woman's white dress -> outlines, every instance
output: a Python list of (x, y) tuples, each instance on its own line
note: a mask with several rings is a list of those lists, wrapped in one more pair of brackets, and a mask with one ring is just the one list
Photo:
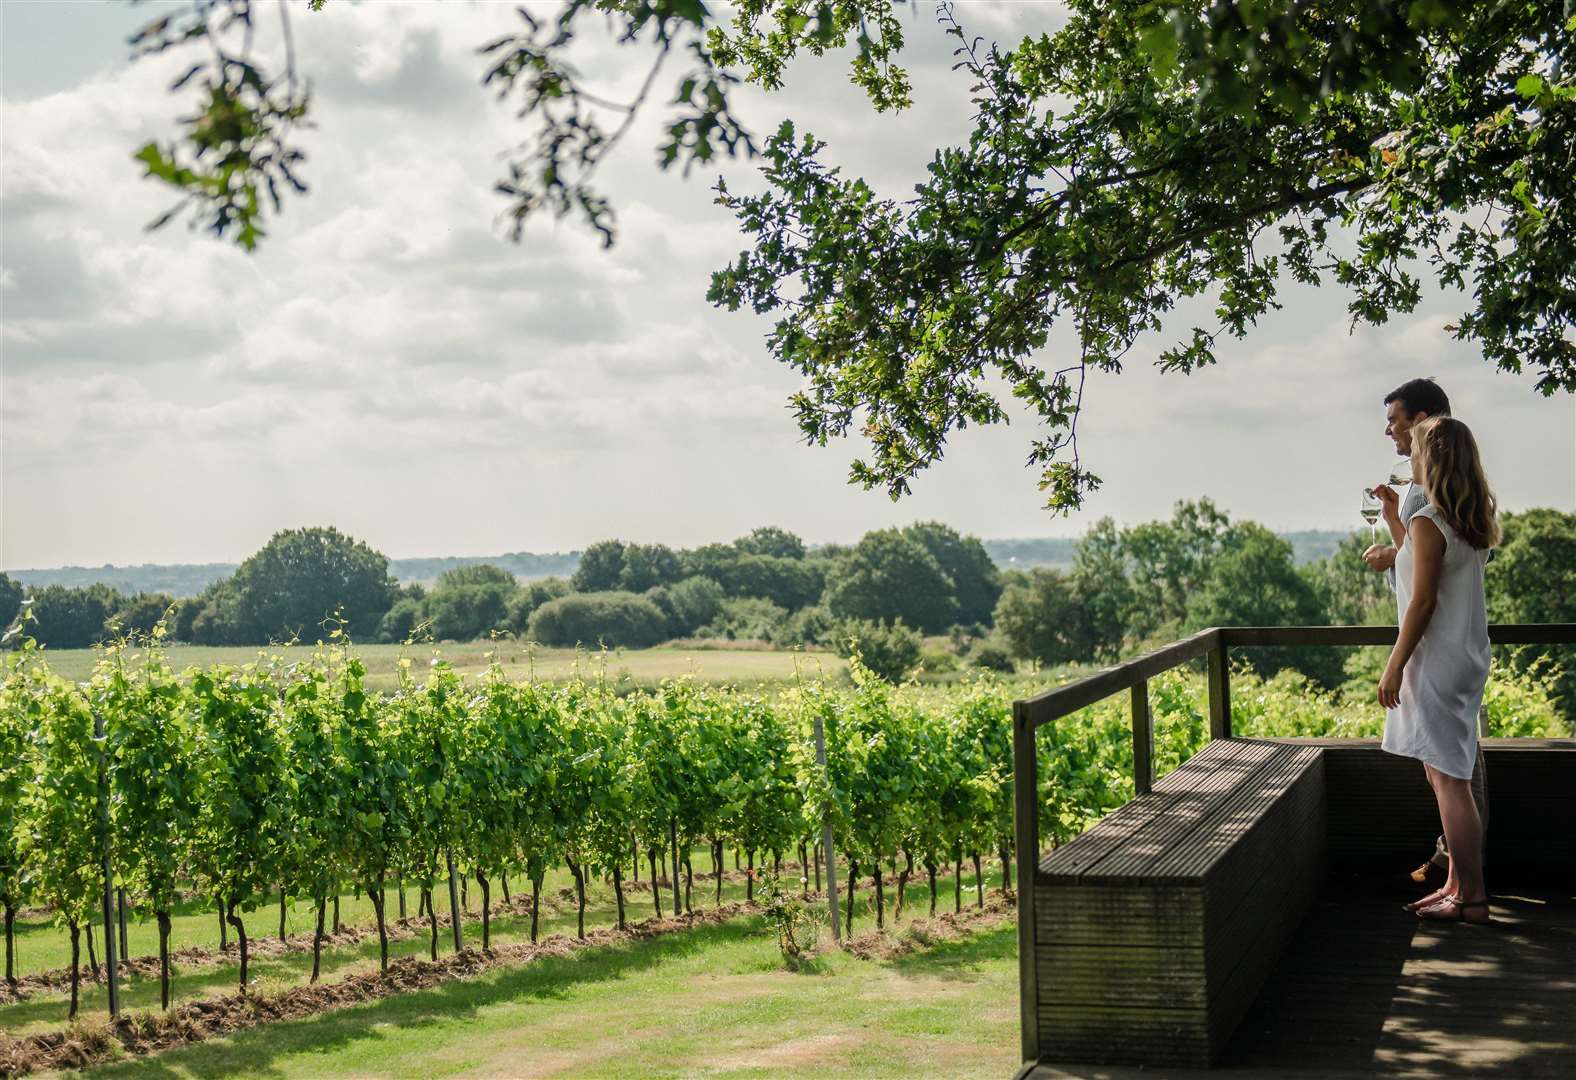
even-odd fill
[[(1452, 777), (1471, 779), (1477, 751), (1478, 718), (1490, 665), (1483, 572), (1490, 551), (1474, 548), (1459, 536), (1431, 504), (1423, 506), (1412, 519), (1426, 518), (1442, 532), (1446, 545), (1435, 612), (1404, 670), (1398, 708), (1388, 709), (1382, 744), (1385, 751), (1418, 759)], [(1403, 621), (1410, 602), (1414, 576), (1413, 548), (1408, 539), (1398, 550), (1395, 562), (1398, 618)]]

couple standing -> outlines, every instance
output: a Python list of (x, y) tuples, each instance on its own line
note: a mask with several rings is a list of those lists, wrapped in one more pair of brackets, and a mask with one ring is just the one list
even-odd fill
[[(1387, 710), (1382, 749), (1420, 760), (1436, 797), (1443, 829), (1432, 864), (1448, 868), (1444, 885), (1406, 907), (1423, 919), (1488, 922), (1489, 908), (1483, 874), (1484, 819), (1486, 811), (1478, 720), (1490, 663), (1484, 583), (1484, 567), (1500, 538), (1494, 497), (1483, 472), (1476, 443), (1467, 426), (1451, 417), (1447, 395), (1430, 379), (1407, 381), (1385, 398), (1387, 434), (1412, 466), (1412, 482), (1402, 498), (1385, 483), (1374, 488), (1394, 544), (1370, 547), (1363, 556), (1371, 568), (1389, 573), (1397, 596), (1399, 635), (1378, 685), (1378, 698)], [(1412, 878), (1425, 881), (1427, 864)]]

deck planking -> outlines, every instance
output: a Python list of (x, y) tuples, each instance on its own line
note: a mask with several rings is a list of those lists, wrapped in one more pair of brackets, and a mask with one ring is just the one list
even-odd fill
[(1470, 927), (1425, 922), (1398, 909), (1412, 892), (1376, 886), (1373, 878), (1332, 873), (1230, 1043), (1220, 1064), (1212, 1070), (1043, 1063), (1028, 1075), (1035, 1080), (1135, 1080), (1139, 1077), (1311, 1078), (1497, 1076), (1535, 1079), (1576, 1076), (1576, 885), (1522, 880), (1491, 884), (1493, 925)]

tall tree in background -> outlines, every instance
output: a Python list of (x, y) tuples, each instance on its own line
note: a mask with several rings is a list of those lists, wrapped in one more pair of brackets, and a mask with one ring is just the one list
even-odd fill
[(373, 636), (383, 615), (392, 605), (397, 584), (389, 574), (387, 557), (332, 527), (313, 527), (277, 532), (269, 543), (241, 564), (228, 584), (235, 597), (237, 620), (272, 639), (299, 635), (315, 640), (325, 621), (341, 613), (352, 636)]
[(752, 530), (750, 534), (735, 541), (733, 546), (746, 553), (780, 558), (801, 559), (806, 556), (806, 548), (802, 539), (790, 531), (774, 526), (764, 526)]
[(927, 633), (939, 633), (957, 621), (958, 607), (950, 582), (938, 561), (924, 546), (897, 529), (885, 529), (868, 532), (845, 558), (834, 564), (826, 585), (825, 602), (835, 617), (889, 623), (899, 620)]
[[(1576, 622), (1576, 513), (1547, 509), (1502, 514), (1504, 540), (1487, 570), (1489, 616), (1493, 622)], [(1576, 666), (1567, 647), (1523, 646), (1507, 649), (1511, 665), (1518, 670), (1540, 670), (1552, 679), (1556, 703), (1576, 732)]]
[(574, 590), (580, 592), (595, 592), (619, 589), (624, 566), (625, 544), (618, 540), (609, 540), (588, 545), (571, 579)]
[[(516, 238), (540, 214), (578, 215), (612, 244), (615, 215), (594, 176), (648, 102), (668, 102), (659, 164), (705, 165), (721, 154), (764, 155), (764, 190), (746, 196), (717, 185), (751, 246), (712, 280), (713, 302), (775, 317), (767, 347), (807, 383), (792, 399), (801, 431), (818, 445), (858, 430), (870, 451), (851, 466), (851, 481), (901, 496), (958, 427), (1004, 421), (1003, 384), (1043, 425), (1028, 454), (1053, 509), (1075, 507), (1100, 481), (1080, 460), (1075, 433), (1088, 370), (1115, 372), (1142, 335), (1165, 333), (1162, 368), (1187, 373), (1214, 362), (1221, 335), (1243, 338), (1277, 303), (1282, 283), (1334, 283), (1348, 292), (1351, 319), (1376, 324), (1417, 307), (1425, 278), (1463, 294), (1452, 332), (1504, 371), (1532, 370), (1544, 395), (1576, 387), (1576, 19), (1565, 0), (1269, 1), (1247, 5), (1214, 0), (1074, 0), (1010, 50), (969, 37), (948, 0), (938, 7), (977, 113), (966, 145), (938, 148), (914, 197), (888, 198), (826, 163), (825, 143), (785, 122), (761, 144), (730, 108), (740, 81), (778, 91), (801, 53), (851, 52), (851, 75), (879, 112), (910, 104), (899, 9), (891, 0), (743, 0), (715, 11), (699, 0), (566, 0), (550, 20), (521, 8), (519, 29), (482, 46), (483, 85), (535, 125), (498, 184)], [(174, 90), (200, 99), (172, 141), (147, 143), (136, 158), (181, 199), (160, 221), (185, 210), (216, 235), (253, 249), (286, 190), (306, 191), (293, 130), (309, 116), (308, 88), (289, 48), (284, 72), (269, 74), (255, 52), (252, 0), (213, 0), (152, 20), (132, 40), (142, 54), (182, 46), (190, 63)], [(604, 33), (650, 60), (635, 98), (618, 102), (568, 61), (585, 33)], [(1213, 317), (1178, 334), (1164, 322), (1182, 299), (1211, 295)], [(667, 90), (656, 85), (671, 57), (682, 57)]]
[(919, 543), (934, 557), (951, 583), (953, 593), (958, 605), (957, 621), (964, 624), (988, 624), (1002, 590), (1000, 575), (992, 559), (977, 537), (961, 535), (954, 529), (937, 521), (912, 524), (904, 530), (905, 535)]

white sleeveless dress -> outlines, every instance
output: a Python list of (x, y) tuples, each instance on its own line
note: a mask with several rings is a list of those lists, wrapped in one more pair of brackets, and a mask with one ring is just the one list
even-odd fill
[[(1418, 759), (1452, 777), (1471, 779), (1477, 752), (1478, 718), (1490, 665), (1483, 572), (1490, 550), (1474, 548), (1459, 536), (1431, 504), (1417, 510), (1414, 518), (1425, 517), (1440, 529), (1446, 544), (1435, 612), (1404, 670), (1398, 708), (1388, 709), (1382, 745), (1389, 752)], [(1398, 550), (1395, 562), (1398, 618), (1403, 620), (1411, 599), (1414, 573), (1413, 549), (1409, 539)]]

